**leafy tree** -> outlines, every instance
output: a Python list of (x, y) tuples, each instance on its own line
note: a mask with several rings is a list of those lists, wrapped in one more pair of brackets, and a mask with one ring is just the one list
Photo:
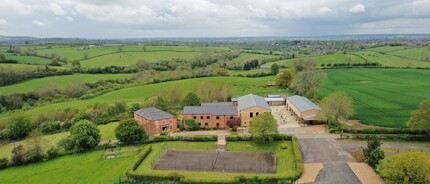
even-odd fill
[(33, 126), (30, 119), (28, 117), (24, 116), (16, 116), (12, 118), (8, 124), (7, 128), (9, 131), (9, 135), (11, 139), (15, 139), (22, 138), (26, 136), (30, 133), (33, 128)]
[(279, 70), (279, 67), (277, 63), (275, 63), (271, 65), (271, 70), (272, 74), (276, 74), (274, 75), (278, 74)]
[(25, 163), (24, 160), (24, 153), (25, 151), (23, 146), (21, 145), (17, 145), (19, 146), (14, 146), (14, 148), (12, 150), (11, 160), (13, 165), (23, 165)]
[(181, 107), (188, 106), (196, 106), (200, 105), (201, 102), (199, 97), (194, 93), (193, 92), (189, 92), (181, 101), (180, 103)]
[(363, 148), (363, 153), (366, 159), (368, 159), (370, 156), (372, 151), (376, 149), (381, 147), (382, 144), (380, 140), (379, 140), (374, 137), (373, 137), (367, 140), (367, 147), (365, 148)]
[(252, 136), (255, 141), (264, 142), (269, 139), (271, 135), (278, 134), (278, 125), (271, 113), (263, 113), (253, 118), (250, 125), (249, 132)]
[(185, 119), (185, 123), (186, 125), (188, 130), (199, 130), (200, 128), (197, 121), (193, 119), (187, 119), (186, 121)]
[(4, 158), (0, 158), (0, 170), (7, 167), (9, 163), (8, 159), (5, 157)]
[(126, 119), (128, 120), (121, 121), (115, 130), (115, 134), (116, 138), (120, 140), (122, 142), (132, 142), (141, 141), (145, 136), (145, 132), (143, 127), (138, 124), (136, 120), (132, 119)]
[(294, 67), (295, 75), (293, 79), (291, 84), (291, 88), (295, 90), (299, 95), (305, 95), (309, 98), (317, 98), (317, 94), (318, 90), (317, 89), (323, 85), (323, 82), (326, 77), (326, 73), (316, 68), (316, 61), (314, 60), (306, 60), (304, 61), (298, 61), (294, 63)]
[(129, 117), (133, 117), (134, 116), (134, 112), (135, 112), (142, 108), (142, 106), (138, 103), (134, 103), (132, 104), (129, 106), (128, 106), (126, 111)]
[(159, 96), (157, 99), (155, 106), (157, 108), (161, 110), (166, 111), (168, 110), (167, 104), (162, 97)]
[(275, 84), (281, 87), (289, 87), (294, 77), (293, 71), (291, 70), (285, 70), (283, 71), (277, 75), (275, 83), (277, 83)]
[(368, 159), (367, 162), (373, 169), (378, 169), (382, 160), (386, 157), (385, 156), (384, 152), (381, 147), (377, 147), (376, 149), (372, 150)]
[(348, 95), (347, 93), (343, 92), (334, 92), (329, 95), (322, 100), (320, 105), (321, 107), (321, 117), (326, 120), (330, 123), (334, 120), (339, 120), (339, 118), (347, 118), (351, 116), (354, 112), (353, 106), (352, 104), (352, 100)]
[(409, 127), (416, 128), (429, 128), (430, 126), (430, 99), (428, 99), (421, 102), (417, 110), (413, 111), (409, 120), (407, 123), (408, 128)]
[(87, 120), (82, 120), (74, 124), (70, 129), (70, 134), (69, 139), (73, 144), (73, 148), (77, 151), (79, 152), (84, 150), (87, 149), (93, 148), (98, 145), (99, 142), (101, 137), (100, 135), (100, 131), (96, 125), (94, 123)]
[(2, 53), (0, 53), (0, 61), (5, 61), (6, 59), (5, 55)]
[(246, 62), (243, 67), (243, 70), (251, 70), (251, 66), (249, 62)]
[(229, 71), (228, 69), (222, 68), (216, 68), (215, 71), (216, 75), (221, 76), (227, 76)]
[(118, 115), (122, 113), (126, 112), (127, 106), (127, 104), (123, 101), (118, 101), (114, 103), (114, 105), (109, 107), (108, 109), (109, 115)]
[(382, 163), (379, 172), (384, 180), (388, 184), (401, 184), (401, 183), (419, 184), (430, 183), (430, 155), (422, 152), (407, 152), (405, 153), (397, 154), (386, 158)]
[(77, 60), (73, 61), (72, 60), (71, 64), (73, 68), (75, 68), (80, 69), (81, 68), (81, 64), (80, 61), (75, 61)]

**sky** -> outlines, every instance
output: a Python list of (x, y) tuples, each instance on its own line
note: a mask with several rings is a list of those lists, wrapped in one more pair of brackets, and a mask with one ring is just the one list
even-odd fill
[(0, 35), (17, 36), (87, 38), (131, 38), (164, 37), (229, 37), (296, 36), (316, 36), (362, 34), (411, 34), (430, 33), (430, 0), (0, 0)]

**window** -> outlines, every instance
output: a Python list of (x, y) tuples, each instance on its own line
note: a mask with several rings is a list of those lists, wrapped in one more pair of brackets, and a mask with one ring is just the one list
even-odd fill
[(192, 118), (197, 119), (197, 117), (195, 116)]
[(259, 112), (256, 112), (256, 116), (260, 115), (259, 114)]
[(207, 123), (206, 121), (205, 126), (208, 126), (208, 122)]
[(204, 119), (204, 117), (202, 116), (200, 116), (200, 119)]
[(233, 116), (230, 116), (230, 119), (233, 119)]
[(155, 121), (155, 126), (158, 127), (158, 121)]
[(254, 117), (253, 116), (253, 112), (250, 112), (250, 118)]
[(174, 122), (173, 121), (172, 117), (170, 120), (170, 123)]
[(210, 119), (210, 116), (207, 116), (206, 119)]
[(201, 123), (198, 123), (199, 126), (201, 126)]
[(173, 124), (170, 124), (170, 129), (173, 130)]
[(220, 123), (216, 123), (216, 126), (219, 127), (220, 125)]
[(216, 116), (216, 119), (220, 119), (219, 116)]

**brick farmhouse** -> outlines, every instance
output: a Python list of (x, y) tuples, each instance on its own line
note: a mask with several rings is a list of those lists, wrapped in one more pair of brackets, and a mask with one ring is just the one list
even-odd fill
[(162, 133), (164, 130), (173, 131), (177, 129), (177, 117), (171, 114), (154, 107), (151, 108), (144, 108), (139, 110), (134, 113), (134, 119), (136, 119), (140, 125), (142, 125), (148, 135), (154, 135)]

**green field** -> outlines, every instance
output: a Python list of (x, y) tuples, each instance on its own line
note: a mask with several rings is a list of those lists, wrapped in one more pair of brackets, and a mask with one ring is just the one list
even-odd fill
[(53, 86), (51, 87), (62, 88), (75, 82), (80, 82), (93, 83), (99, 80), (119, 79), (123, 79), (128, 78), (132, 76), (131, 74), (74, 74), (72, 75), (55, 76), (36, 79), (26, 80), (26, 81), (11, 85), (0, 87), (0, 94), (24, 93), (35, 91), (48, 87)]
[[(53, 146), (54, 146), (58, 143), (57, 142), (66, 137), (69, 135), (69, 132), (60, 132), (62, 133), (58, 133), (49, 135), (43, 135), (42, 134), (41, 139), (43, 143), (43, 149), (46, 150)], [(25, 147), (30, 143), (31, 143), (29, 139), (24, 139), (24, 140), (12, 142), (2, 143), (0, 141), (0, 158), (4, 157), (9, 158), (14, 144), (17, 145), (21, 144)], [(118, 126), (118, 122), (114, 122), (104, 125), (98, 125), (99, 130), (100, 128), (101, 140), (116, 140), (114, 132), (114, 129)]]
[(137, 61), (143, 60), (149, 62), (155, 62), (160, 60), (164, 60), (183, 59), (191, 59), (198, 55), (203, 54), (199, 52), (186, 52), (164, 51), (159, 51), (157, 52), (126, 52), (110, 54), (101, 56), (86, 60), (81, 61), (81, 65), (84, 67), (88, 67), (90, 68), (94, 67), (117, 66), (126, 66), (135, 65)]
[(277, 56), (269, 55), (258, 54), (248, 53), (241, 53), (238, 58), (242, 60), (250, 58), (259, 58), (263, 59), (268, 58), (273, 58)]
[(327, 69), (328, 77), (321, 92), (321, 97), (327, 96), (330, 93), (336, 91), (343, 91), (349, 94), (353, 99), (354, 107), (356, 112), (352, 119), (357, 119), (366, 124), (379, 126), (394, 127), (405, 127), (405, 123), (409, 118), (411, 111), (415, 109), (422, 100), (430, 98), (430, 70), (402, 69)]
[(430, 62), (426, 62), (412, 59), (408, 59), (402, 58), (398, 56), (387, 54), (389, 55), (384, 55), (377, 52), (371, 51), (364, 51), (362, 52), (356, 52), (356, 54), (364, 58), (370, 62), (377, 62), (381, 64), (382, 66), (387, 67), (430, 67)]
[(6, 183), (23, 184), (27, 183), (38, 184), (56, 184), (60, 183), (65, 184), (90, 183), (107, 183), (111, 184), (118, 180), (118, 179), (124, 172), (135, 156), (119, 158), (98, 160), (103, 152), (101, 149), (97, 151), (92, 151), (85, 153), (69, 155), (44, 162), (37, 163), (26, 166), (8, 168), (0, 171), (0, 176), (1, 180), (0, 183)]
[(6, 59), (18, 60), (18, 63), (29, 64), (47, 64), (51, 63), (51, 60), (49, 59), (35, 56), (31, 56), (19, 55), (7, 53), (6, 55), (5, 53)]
[(411, 49), (400, 50), (392, 52), (390, 52), (387, 54), (394, 55), (410, 58), (420, 60), (422, 59), (422, 55), (426, 53), (426, 54), (430, 54), (430, 48), (409, 48)]
[[(243, 173), (239, 174), (235, 173), (200, 172), (186, 171), (173, 171), (185, 176), (185, 180), (190, 181), (212, 181), (210, 182), (234, 181), (235, 177), (242, 175), (245, 176), (273, 177), (288, 176), (294, 176), (294, 156), (291, 142), (286, 142), (288, 144), (288, 149), (284, 150), (280, 149), (280, 145), (285, 142), (273, 142), (261, 144), (262, 143), (248, 142), (228, 142), (227, 147), (228, 151), (257, 152), (276, 152), (277, 160), (277, 174), (251, 174)], [(152, 145), (152, 151), (139, 166), (136, 170), (137, 173), (149, 173), (154, 174), (169, 175), (172, 171), (153, 170), (151, 166), (151, 161), (158, 153), (164, 143), (156, 143)], [(213, 150), (214, 148), (215, 142), (172, 142), (174, 149), (199, 150)]]
[(38, 114), (50, 112), (53, 109), (63, 109), (68, 107), (79, 108), (96, 103), (112, 103), (116, 101), (135, 102), (142, 102), (148, 98), (160, 94), (160, 92), (174, 87), (181, 87), (186, 93), (193, 91), (196, 87), (202, 83), (207, 82), (218, 84), (229, 84), (233, 86), (233, 91), (236, 96), (251, 93), (261, 95), (284, 93), (285, 90), (273, 87), (269, 88), (263, 88), (262, 84), (270, 84), (274, 82), (275, 76), (269, 76), (267, 77), (255, 78), (233, 77), (214, 77), (198, 78), (174, 81), (155, 84), (145, 85), (127, 88), (110, 92), (94, 98), (86, 100), (79, 100), (53, 104), (43, 106), (24, 111), (20, 111), (4, 114), (0, 114), (0, 119), (6, 119), (17, 114), (23, 114), (32, 117)]
[(308, 57), (291, 59), (287, 60), (283, 60), (274, 62), (270, 62), (263, 65), (266, 66), (270, 66), (274, 63), (276, 63), (281, 66), (289, 67), (290, 66), (295, 62), (301, 60), (303, 60), (312, 59), (317, 61), (317, 67), (320, 67), (321, 64), (325, 64), (325, 65), (329, 64), (342, 63), (346, 63), (349, 56), (352, 60), (352, 63), (361, 63), (365, 62), (363, 59), (357, 56), (353, 55), (337, 54), (333, 54), (335, 55), (326, 55), (312, 56)]

